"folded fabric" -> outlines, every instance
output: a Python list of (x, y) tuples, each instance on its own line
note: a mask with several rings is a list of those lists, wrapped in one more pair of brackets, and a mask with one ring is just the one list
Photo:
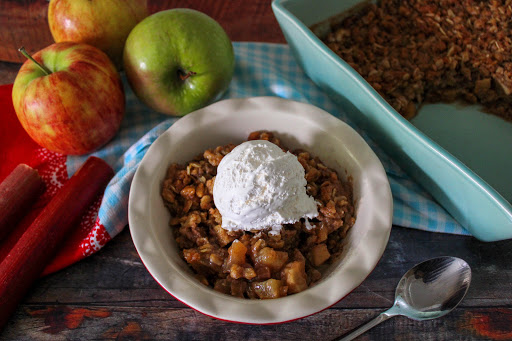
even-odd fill
[[(371, 138), (353, 124), (344, 113), (343, 108), (338, 106), (307, 77), (296, 63), (288, 46), (283, 44), (251, 43), (238, 42), (234, 44), (236, 59), (236, 66), (234, 76), (229, 88), (222, 98), (240, 98), (258, 96), (275, 96), (312, 104), (328, 112), (346, 122), (362, 135), (377, 155), (383, 164), (389, 179), (393, 196), (394, 210), (393, 224), (429, 231), (469, 235), (467, 231), (438, 204), (433, 198), (402, 171)], [(126, 102), (126, 114), (119, 133), (111, 142), (93, 154), (104, 159), (113, 167), (116, 173), (106, 190), (97, 214), (97, 219), (88, 218), (95, 223), (87, 231), (87, 241), (71, 260), (64, 252), (60, 257), (68, 260), (52, 268), (52, 271), (97, 251), (108, 241), (124, 229), (128, 222), (128, 198), (131, 182), (138, 165), (153, 141), (178, 119), (156, 113), (139, 101), (125, 82)], [(39, 152), (50, 158), (58, 158), (65, 163), (65, 177), (71, 176), (89, 156), (69, 156), (55, 155), (44, 150)], [(71, 244), (68, 249), (77, 248)]]

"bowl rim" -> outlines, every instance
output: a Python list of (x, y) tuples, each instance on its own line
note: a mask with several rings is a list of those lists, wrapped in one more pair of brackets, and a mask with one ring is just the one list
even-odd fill
[[(323, 310), (335, 304), (362, 283), (373, 270), (382, 256), (387, 244), (392, 225), (393, 205), (390, 187), (385, 171), (379, 159), (359, 134), (345, 123), (319, 108), (312, 105), (281, 98), (266, 96), (223, 100), (189, 114), (177, 121), (154, 141), (136, 170), (129, 195), (129, 226), (133, 242), (144, 265), (157, 282), (168, 292), (179, 301), (204, 314), (221, 320), (252, 324), (271, 324), (285, 322), (305, 317)], [(300, 293), (273, 300), (255, 300), (241, 299), (218, 293), (186, 275), (174, 264), (167, 262), (156, 252), (158, 242), (151, 231), (151, 194), (149, 188), (152, 174), (160, 161), (153, 158), (166, 148), (167, 138), (189, 124), (208, 124), (234, 113), (240, 115), (264, 108), (273, 115), (292, 115), (299, 120), (308, 119), (321, 127), (338, 130), (349, 143), (341, 147), (353, 152), (360, 148), (359, 152), (365, 156), (369, 171), (364, 171), (365, 189), (373, 195), (368, 195), (363, 207), (366, 218), (356, 219), (356, 227), (359, 221), (367, 222), (369, 226), (364, 226), (364, 232), (358, 241), (364, 248), (351, 249), (340, 265), (336, 265), (337, 270), (333, 271), (316, 285)], [(339, 269), (349, 278), (341, 280)], [(330, 295), (328, 299), (324, 298), (326, 290)], [(229, 311), (238, 309), (236, 316)], [(355, 155), (351, 154), (351, 158), (358, 160)], [(332, 283), (343, 283), (338, 286)], [(170, 272), (174, 272), (171, 279)]]
[[(493, 214), (499, 215), (500, 219), (496, 218), (492, 223), (501, 223), (505, 222), (512, 223), (512, 202), (508, 202), (501, 193), (500, 193), (460, 160), (403, 117), (356, 71), (346, 62), (334, 52), (301, 20), (286, 6), (303, 0), (273, 0), (271, 6), (275, 14), (284, 18), (292, 25), (323, 54), (356, 82), (360, 89), (382, 109), (382, 120), (388, 120), (407, 135), (411, 136), (422, 144), (424, 149), (436, 154), (440, 159), (444, 159), (448, 165), (459, 173), (479, 194), (479, 198), (483, 198), (489, 202)], [(489, 229), (474, 228), (471, 218), (457, 211), (464, 208), (442, 205), (465, 228), (476, 238), (483, 241), (496, 241), (510, 238), (512, 234), (506, 227), (489, 233)], [(340, 13), (334, 13), (323, 20), (328, 20)], [(282, 23), (278, 21), (283, 31)]]

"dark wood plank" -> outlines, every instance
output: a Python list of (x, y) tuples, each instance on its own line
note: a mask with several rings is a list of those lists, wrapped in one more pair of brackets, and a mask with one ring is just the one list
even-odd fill
[(9, 84), (13, 83), (15, 79), (21, 65), (22, 64), (16, 63), (4, 62), (0, 62), (0, 85)]
[(26, 59), (16, 50), (21, 46), (25, 46), (28, 52), (33, 53), (51, 44), (53, 39), (49, 30), (47, 20), (47, 10), (48, 2), (45, 0), (0, 0), (0, 61), (22, 62)]
[(253, 0), (249, 1), (231, 0), (216, 1), (206, 0), (167, 0), (163, 1), (153, 0), (149, 0), (148, 5), (151, 13), (164, 9), (183, 7), (195, 9), (207, 14), (219, 22), (233, 41), (261, 41), (279, 43), (285, 43), (284, 37), (275, 18), (271, 8), (271, 0)]
[[(30, 306), (18, 312), (15, 317), (24, 328), (10, 328), (1, 336), (7, 340), (75, 340), (84, 339), (86, 335), (88, 340), (107, 340), (116, 339), (128, 340), (305, 340), (332, 340), (375, 316), (380, 311), (368, 309), (360, 310), (327, 310), (301, 320), (279, 325), (254, 326), (218, 321), (189, 309), (170, 308), (98, 307), (66, 306), (51, 307), (45, 306)], [(511, 330), (490, 329), (485, 321), (499, 321), (511, 323), (512, 309), (497, 310), (488, 308), (476, 311), (465, 309), (456, 310), (449, 316), (440, 319), (420, 322), (401, 317), (396, 317), (383, 323), (362, 336), (360, 340), (484, 340), (492, 339), (505, 340), (512, 338)]]

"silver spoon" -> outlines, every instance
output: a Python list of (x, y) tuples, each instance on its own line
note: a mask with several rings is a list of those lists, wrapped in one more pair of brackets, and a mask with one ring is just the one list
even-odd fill
[(347, 341), (353, 339), (393, 316), (402, 315), (419, 321), (437, 318), (445, 315), (454, 309), (462, 300), (466, 294), (471, 281), (471, 270), (469, 266), (464, 260), (454, 257), (440, 257), (431, 259), (416, 265), (407, 272), (401, 279), (396, 288), (394, 305), (389, 309), (370, 321), (344, 337), (337, 339), (339, 341)]

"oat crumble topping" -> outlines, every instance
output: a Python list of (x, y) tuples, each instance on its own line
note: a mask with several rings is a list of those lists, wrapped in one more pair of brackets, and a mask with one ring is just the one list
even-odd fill
[[(237, 297), (267, 299), (276, 298), (300, 292), (315, 284), (322, 277), (321, 268), (339, 258), (343, 247), (343, 241), (348, 231), (355, 224), (355, 211), (352, 193), (352, 182), (339, 179), (335, 171), (324, 165), (320, 159), (303, 150), (292, 151), (304, 168), (307, 185), (306, 190), (319, 204), (317, 217), (308, 222), (303, 219), (293, 224), (284, 224), (279, 234), (272, 234), (267, 231), (229, 231), (221, 228), (222, 218), (213, 201), (213, 189), (217, 167), (223, 157), (234, 148), (234, 143), (207, 150), (185, 165), (174, 164), (170, 165), (162, 187), (162, 197), (172, 216), (169, 223), (182, 256), (202, 283), (220, 292)], [(267, 140), (286, 150), (278, 138), (268, 131), (258, 131), (250, 134), (248, 140)]]
[(335, 25), (324, 41), (328, 46), (359, 73), (401, 114), (408, 119), (414, 117), (420, 104), (427, 102), (450, 102), (460, 99), (472, 104), (481, 103), (487, 112), (497, 115), (508, 121), (512, 120), (511, 100), (512, 84), (512, 0), (475, 1), (471, 0), (382, 0), (375, 4), (368, 4), (351, 14)]

